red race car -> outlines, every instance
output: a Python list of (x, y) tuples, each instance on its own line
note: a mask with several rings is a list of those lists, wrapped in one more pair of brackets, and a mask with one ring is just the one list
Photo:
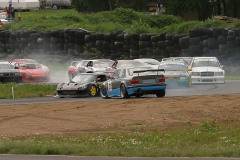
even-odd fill
[(43, 66), (45, 65), (40, 64), (36, 61), (31, 59), (18, 59), (14, 60), (10, 60), (9, 62), (14, 65), (14, 67), (20, 71), (22, 75), (23, 82), (46, 82), (50, 81), (50, 72), (48, 68), (49, 67)]

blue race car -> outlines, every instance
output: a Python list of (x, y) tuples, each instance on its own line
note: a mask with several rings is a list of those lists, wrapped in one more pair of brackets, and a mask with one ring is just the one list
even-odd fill
[(139, 67), (137, 68), (123, 68), (116, 70), (112, 77), (108, 80), (104, 82), (100, 90), (100, 93), (103, 98), (119, 97), (124, 98), (128, 98), (132, 96), (140, 97), (146, 94), (156, 94), (157, 97), (164, 97), (166, 88), (165, 79), (164, 75), (160, 72), (164, 72), (164, 70), (162, 69), (155, 69), (144, 67)]

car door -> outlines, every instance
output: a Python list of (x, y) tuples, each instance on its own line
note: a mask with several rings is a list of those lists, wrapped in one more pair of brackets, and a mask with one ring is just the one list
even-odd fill
[(118, 96), (120, 92), (119, 85), (118, 87), (119, 81), (119, 75), (121, 71), (121, 69), (117, 70), (116, 70), (110, 80), (108, 80), (107, 87), (108, 88), (109, 96)]

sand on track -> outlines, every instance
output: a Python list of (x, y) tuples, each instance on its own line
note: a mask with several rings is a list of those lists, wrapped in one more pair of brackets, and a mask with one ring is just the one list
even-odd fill
[(0, 136), (15, 137), (23, 136), (40, 135), (76, 134), (81, 133), (101, 131), (112, 131), (127, 130), (138, 127), (138, 128), (151, 127), (160, 129), (164, 128), (184, 126), (195, 125), (199, 125), (201, 121), (215, 120), (219, 123), (230, 124), (232, 123), (240, 123), (240, 94), (230, 94), (226, 95), (219, 95), (197, 96), (181, 97), (159, 98), (123, 99), (114, 99), (103, 101), (65, 102), (61, 103), (35, 104), (21, 105), (14, 105), (0, 106)]

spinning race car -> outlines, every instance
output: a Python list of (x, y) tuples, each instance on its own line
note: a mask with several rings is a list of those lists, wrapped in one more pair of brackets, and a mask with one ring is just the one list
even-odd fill
[(103, 73), (83, 73), (76, 75), (70, 82), (66, 83), (60, 83), (57, 87), (57, 97), (63, 98), (68, 97), (75, 97), (88, 96), (93, 97), (99, 95), (100, 89), (102, 85), (102, 83), (108, 79), (109, 79), (109, 76)]
[(50, 72), (48, 68), (49, 67), (43, 66), (45, 65), (40, 64), (34, 60), (30, 59), (18, 59), (16, 60), (12, 60), (8, 61), (13, 65), (14, 65), (15, 69), (18, 69), (21, 73), (23, 82), (46, 82), (50, 81)]

